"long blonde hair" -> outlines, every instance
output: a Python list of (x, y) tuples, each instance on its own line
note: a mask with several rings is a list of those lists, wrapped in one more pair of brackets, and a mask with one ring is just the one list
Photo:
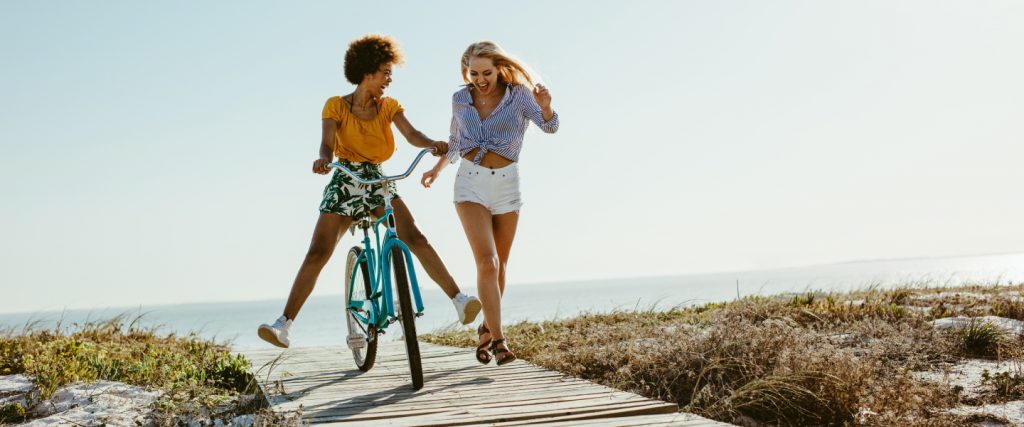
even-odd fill
[(469, 62), (471, 57), (479, 57), (491, 59), (496, 67), (500, 80), (508, 84), (521, 84), (533, 89), (538, 80), (536, 75), (526, 63), (507, 53), (496, 43), (487, 40), (472, 43), (464, 53), (461, 59), (461, 66), (462, 76), (466, 84), (470, 84), (469, 71)]

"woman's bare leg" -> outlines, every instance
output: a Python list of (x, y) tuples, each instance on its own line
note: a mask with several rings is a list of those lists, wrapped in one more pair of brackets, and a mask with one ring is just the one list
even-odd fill
[[(430, 278), (442, 288), (449, 298), (453, 298), (461, 291), (443, 261), (417, 226), (415, 220), (407, 206), (401, 198), (394, 198), (392, 202), (399, 239), (406, 244), (419, 261)], [(383, 215), (383, 209), (378, 209), (374, 214), (378, 216)]]
[(492, 224), (494, 240), (499, 263), (498, 282), (499, 288), (502, 296), (504, 294), (506, 281), (506, 270), (511, 248), (516, 232), (519, 216), (518, 212), (507, 213), (493, 216)]
[(488, 209), (479, 204), (470, 202), (462, 202), (455, 205), (475, 259), (477, 268), (477, 275), (478, 295), (483, 305), (484, 321), (492, 336), (498, 338), (503, 336), (501, 329), (501, 310), (500, 306), (501, 292), (498, 281), (499, 263), (494, 239), (492, 215)]
[(352, 222), (353, 218), (329, 213), (321, 213), (315, 227), (311, 243), (303, 262), (296, 276), (283, 313), (287, 319), (294, 320), (306, 300), (312, 291), (320, 273), (333, 253), (343, 233), (348, 229)]

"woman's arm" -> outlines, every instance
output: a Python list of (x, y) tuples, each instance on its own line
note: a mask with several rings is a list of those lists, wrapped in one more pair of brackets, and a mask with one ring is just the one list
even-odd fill
[[(424, 187), (429, 188), (431, 184), (435, 181), (440, 174), (442, 170), (454, 161), (447, 156), (442, 156), (438, 160), (437, 164), (430, 170), (424, 173), (421, 179), (421, 183)], [(458, 125), (453, 111), (453, 113), (450, 127), (449, 146), (455, 143), (454, 137), (458, 131)], [(457, 152), (453, 152), (450, 154), (458, 154)], [(459, 157), (455, 156), (456, 160)]]
[(525, 93), (530, 91), (524, 86), (522, 98), (524, 113), (528, 119), (547, 133), (554, 133), (557, 131), (559, 124), (558, 116), (551, 107), (551, 95), (547, 88), (541, 84), (537, 84), (532, 93)]
[(447, 151), (448, 147), (448, 143), (441, 141), (435, 141), (430, 139), (426, 135), (414, 128), (404, 115), (404, 111), (400, 111), (393, 116), (393, 122), (405, 138), (411, 145), (422, 148), (435, 148), (434, 154), (438, 156), (444, 155)]
[(534, 89), (533, 96), (538, 105), (541, 109), (543, 114), (543, 118), (545, 122), (549, 121), (554, 117), (554, 112), (550, 105), (552, 99), (549, 90), (543, 85), (538, 83)]
[(440, 174), (443, 169), (450, 163), (446, 157), (442, 156), (438, 159), (437, 164), (430, 170), (424, 173), (421, 179), (421, 184), (426, 188), (430, 188), (431, 184), (435, 181)]
[(335, 135), (337, 128), (337, 122), (332, 119), (322, 119), (322, 138), (319, 150), (319, 158), (313, 163), (313, 172), (319, 174), (327, 174), (330, 170), (325, 166), (333, 160), (334, 144)]

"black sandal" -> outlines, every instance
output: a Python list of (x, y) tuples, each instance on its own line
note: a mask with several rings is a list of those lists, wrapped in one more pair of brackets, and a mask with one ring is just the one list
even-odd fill
[[(484, 365), (489, 364), (492, 359), (491, 354), (487, 351), (492, 342), (489, 338), (486, 342), (479, 344), (476, 350), (476, 357), (477, 361)], [(479, 339), (482, 340), (482, 336), (485, 334), (489, 334), (490, 332), (486, 327), (484, 323), (481, 323), (477, 330)]]
[(494, 340), (492, 340), (490, 344), (490, 350), (494, 355), (498, 366), (504, 365), (513, 361), (516, 360), (516, 355), (508, 349), (507, 345), (502, 348), (498, 348), (498, 345), (505, 343), (505, 338)]

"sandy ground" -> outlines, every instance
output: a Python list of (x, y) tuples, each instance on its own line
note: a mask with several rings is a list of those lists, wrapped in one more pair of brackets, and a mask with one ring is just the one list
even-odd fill
[[(968, 359), (951, 365), (940, 371), (917, 372), (913, 375), (919, 379), (947, 384), (951, 387), (961, 387), (965, 398), (979, 397), (985, 390), (982, 382), (986, 372), (991, 375), (999, 373), (1008, 373), (1021, 375), (1024, 371), (1021, 361), (999, 361), (980, 359)], [(950, 412), (963, 415), (990, 415), (1005, 419), (1015, 426), (1024, 426), (1024, 401), (1011, 401), (1005, 403), (974, 406), (965, 405), (955, 408)], [(1018, 320), (994, 316), (975, 317), (975, 321), (989, 322), (1011, 334), (1018, 335), (1024, 333), (1024, 322)], [(953, 317), (934, 320), (933, 325), (938, 329), (961, 329), (973, 319), (968, 317)], [(986, 421), (981, 425), (994, 426), (1005, 425), (997, 422)]]

